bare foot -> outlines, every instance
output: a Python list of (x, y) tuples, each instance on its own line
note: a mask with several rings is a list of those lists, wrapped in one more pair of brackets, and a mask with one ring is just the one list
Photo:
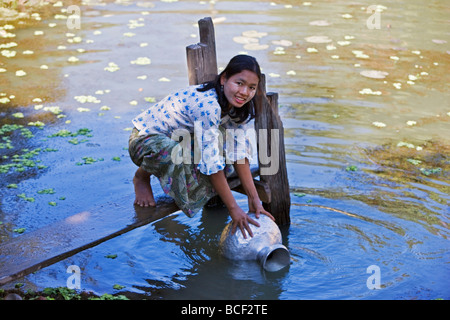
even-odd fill
[(150, 174), (144, 171), (143, 169), (139, 168), (136, 172), (133, 180), (135, 191), (136, 198), (134, 203), (142, 207), (149, 207), (147, 206), (155, 207), (156, 203), (154, 199), (152, 190), (150, 182)]

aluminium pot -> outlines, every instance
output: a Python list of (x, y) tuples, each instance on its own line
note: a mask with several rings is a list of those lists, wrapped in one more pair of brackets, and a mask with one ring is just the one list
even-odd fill
[(253, 213), (248, 213), (252, 218), (260, 224), (260, 227), (249, 224), (254, 236), (250, 237), (247, 233), (247, 239), (244, 238), (241, 231), (237, 229), (234, 234), (231, 234), (232, 226), (231, 222), (225, 227), (220, 237), (219, 248), (223, 256), (232, 260), (256, 260), (264, 270), (272, 272), (280, 270), (289, 265), (290, 261), (290, 255), (288, 250), (282, 243), (281, 233), (279, 227), (267, 216), (261, 213), (258, 220)]

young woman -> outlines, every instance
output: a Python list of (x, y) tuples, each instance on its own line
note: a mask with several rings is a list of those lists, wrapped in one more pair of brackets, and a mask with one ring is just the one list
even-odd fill
[[(231, 59), (228, 65), (213, 81), (197, 86), (192, 86), (171, 94), (139, 115), (132, 121), (135, 127), (130, 137), (129, 146), (130, 157), (138, 167), (133, 180), (136, 195), (135, 204), (142, 206), (156, 206), (150, 183), (151, 174), (158, 177), (163, 191), (174, 199), (179, 208), (189, 216), (194, 216), (217, 192), (228, 209), (233, 225), (232, 232), (239, 228), (246, 239), (246, 231), (253, 237), (249, 224), (259, 226), (258, 222), (249, 217), (238, 205), (227, 183), (227, 177), (235, 170), (248, 197), (249, 212), (255, 212), (257, 219), (261, 213), (275, 219), (263, 208), (255, 187), (249, 166), (252, 156), (252, 150), (250, 141), (235, 138), (227, 145), (228, 139), (224, 142), (226, 131), (239, 129), (246, 130), (252, 127), (250, 120), (254, 118), (254, 106), (253, 102), (261, 76), (260, 68), (255, 58), (245, 55), (238, 55)], [(173, 154), (178, 152), (176, 148), (181, 142), (171, 138), (174, 133), (181, 130), (191, 135), (186, 137), (185, 143), (191, 141), (195, 152), (200, 152), (197, 163), (173, 162)]]

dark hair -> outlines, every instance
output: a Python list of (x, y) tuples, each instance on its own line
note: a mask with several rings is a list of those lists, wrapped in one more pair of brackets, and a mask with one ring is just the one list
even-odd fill
[(250, 71), (255, 73), (261, 82), (261, 72), (260, 67), (257, 61), (254, 57), (246, 55), (237, 55), (231, 59), (225, 69), (212, 81), (204, 83), (203, 86), (197, 89), (198, 91), (203, 92), (215, 88), (218, 97), (218, 101), (222, 111), (222, 117), (228, 114), (233, 121), (237, 123), (244, 123), (248, 122), (255, 117), (255, 113), (254, 100), (256, 96), (250, 101), (240, 108), (233, 108), (228, 111), (228, 101), (225, 96), (221, 84), (221, 76), (224, 75), (227, 79), (236, 74), (246, 70)]

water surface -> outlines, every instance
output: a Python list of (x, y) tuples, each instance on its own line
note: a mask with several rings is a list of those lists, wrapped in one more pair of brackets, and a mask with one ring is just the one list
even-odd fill
[[(73, 1), (81, 7), (81, 29), (69, 30), (61, 15), (70, 3), (48, 7), (37, 17), (2, 24), (2, 35), (10, 33), (16, 36), (0, 38), (3, 50), (17, 51), (14, 57), (0, 56), (0, 99), (0, 126), (17, 124), (24, 127), (3, 127), (1, 146), (1, 172), (0, 242), (19, 236), (18, 228), (30, 232), (74, 214), (103, 204), (133, 192), (131, 179), (135, 169), (126, 151), (131, 119), (151, 102), (162, 98), (169, 92), (187, 85), (185, 46), (199, 41), (196, 22), (207, 15), (214, 18), (219, 66), (223, 67), (233, 55), (243, 52), (256, 56), (266, 74), (268, 90), (280, 93), (280, 114), (284, 125), (287, 162), (291, 195), (291, 225), (282, 229), (284, 243), (291, 252), (292, 259), (290, 267), (274, 274), (263, 273), (255, 263), (235, 263), (222, 258), (217, 250), (219, 236), (229, 219), (223, 209), (205, 210), (191, 220), (179, 212), (84, 251), (22, 279), (26, 290), (66, 285), (68, 265), (80, 266), (82, 288), (99, 294), (120, 292), (131, 298), (162, 299), (422, 299), (449, 298), (449, 119), (449, 39), (448, 34), (449, 8), (445, 1), (400, 1), (379, 3), (380, 29), (367, 29), (369, 1), (350, 3), (343, 1), (225, 1), (205, 2), (181, 0), (174, 2), (124, 1)], [(375, 290), (368, 289), (370, 266), (379, 266), (381, 287)], [(246, 210), (247, 198), (236, 193), (239, 202)], [(154, 180), (155, 194), (163, 194)], [(73, 135), (67, 136), (61, 130), (69, 130)], [(124, 286), (121, 290), (112, 288), (116, 284)], [(27, 75), (15, 76), (22, 69)], [(6, 48), (12, 41), (18, 45)]]

